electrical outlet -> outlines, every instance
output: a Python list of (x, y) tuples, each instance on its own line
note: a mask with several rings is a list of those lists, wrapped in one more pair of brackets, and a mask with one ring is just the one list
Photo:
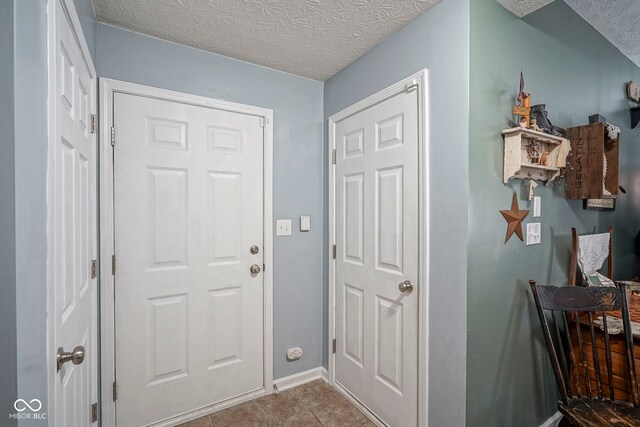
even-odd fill
[(529, 245), (541, 244), (541, 223), (537, 222), (538, 223), (527, 223), (527, 240), (526, 244)]
[(301, 358), (303, 354), (303, 351), (301, 347), (294, 347), (287, 350), (287, 359), (291, 361), (296, 360)]

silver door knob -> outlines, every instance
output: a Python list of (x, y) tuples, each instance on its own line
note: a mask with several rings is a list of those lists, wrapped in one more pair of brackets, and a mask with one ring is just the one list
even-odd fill
[(252, 245), (250, 248), (250, 253), (253, 254), (258, 254), (259, 252), (259, 246), (257, 245)]
[(64, 363), (71, 361), (74, 365), (79, 365), (84, 361), (85, 355), (85, 348), (82, 346), (76, 346), (72, 352), (65, 352), (63, 347), (59, 347), (57, 354), (57, 371), (59, 371)]
[(250, 270), (251, 274), (255, 274), (253, 275), (260, 273), (261, 269), (259, 265), (255, 264), (253, 264), (250, 268)]
[(407, 293), (413, 292), (414, 286), (410, 280), (404, 280), (406, 281), (400, 283), (398, 287), (399, 287), (400, 292)]

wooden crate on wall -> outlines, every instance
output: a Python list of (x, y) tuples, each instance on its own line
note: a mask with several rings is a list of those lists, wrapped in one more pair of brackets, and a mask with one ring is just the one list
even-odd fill
[(571, 150), (567, 159), (566, 178), (566, 199), (598, 199), (618, 196), (619, 141), (619, 134), (615, 140), (609, 138), (605, 123), (601, 122), (569, 128), (566, 135), (571, 142)]

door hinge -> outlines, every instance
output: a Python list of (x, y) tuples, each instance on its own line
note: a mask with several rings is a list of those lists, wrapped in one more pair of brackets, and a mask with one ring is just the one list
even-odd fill
[(260, 117), (260, 125), (261, 127), (265, 127), (266, 119), (265, 117)]
[(96, 114), (91, 114), (91, 118), (90, 131), (93, 135), (94, 134), (96, 133), (97, 123), (97, 118)]
[(336, 259), (337, 253), (337, 248), (336, 244), (333, 244), (332, 251), (332, 258), (335, 259)]
[(97, 403), (93, 403), (91, 406), (91, 421), (92, 423), (97, 422), (98, 418), (98, 416)]
[(332, 353), (335, 354), (336, 352), (336, 348), (337, 344), (336, 339), (333, 339), (332, 344)]
[(91, 263), (91, 279), (95, 279), (97, 276), (97, 260), (92, 260)]
[(115, 128), (113, 125), (111, 128), (111, 146), (115, 146)]
[(411, 82), (406, 84), (405, 88), (405, 92), (410, 92), (418, 87), (418, 81), (415, 79), (414, 78)]
[(114, 380), (112, 387), (113, 402), (117, 400), (117, 384)]
[(332, 158), (331, 160), (332, 164), (336, 164), (337, 158), (337, 153), (335, 149), (333, 149), (332, 152)]
[(112, 275), (115, 275), (116, 269), (116, 257), (114, 253), (112, 256)]

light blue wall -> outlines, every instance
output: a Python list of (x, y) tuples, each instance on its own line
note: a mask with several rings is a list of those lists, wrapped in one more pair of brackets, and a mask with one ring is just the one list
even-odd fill
[(95, 62), (95, 55), (97, 39), (97, 24), (92, 0), (73, 0), (83, 31), (91, 55)]
[[(446, 0), (431, 9), (354, 62), (325, 83), (325, 119), (352, 104), (424, 68), (429, 69), (429, 152), (430, 206), (429, 311), (430, 326), (429, 337), (429, 424), (433, 426), (454, 427), (463, 426), (465, 422), (465, 393), (467, 253), (468, 144), (469, 34), (469, 0)], [(327, 202), (327, 178), (325, 173), (325, 205)], [(328, 313), (325, 288), (324, 312)], [(328, 241), (323, 243), (327, 254)], [(327, 336), (325, 319), (324, 337)]]
[[(322, 83), (116, 28), (98, 23), (97, 69), (99, 76), (273, 109), (274, 113), (274, 169), (273, 200), (274, 218), (293, 218), (293, 236), (274, 238), (274, 375), (277, 378), (320, 366), (322, 359), (322, 291), (323, 181), (323, 136)], [(305, 352), (302, 360), (286, 362), (286, 349), (292, 346), (302, 346)], [(311, 215), (311, 232), (300, 233), (297, 224), (300, 215)]]
[[(0, 27), (4, 33), (0, 40), (0, 201), (0, 272), (0, 339), (2, 343), (3, 360), (0, 364), (0, 380), (2, 384), (0, 388), (0, 415), (6, 418), (6, 414), (13, 412), (13, 404), (17, 393), (16, 316), (15, 257), (15, 190), (14, 123), (14, 34), (14, 8), (13, 1), (0, 1)], [(8, 427), (16, 425), (16, 420), (3, 419)]]
[[(46, 260), (47, 250), (46, 217), (47, 136), (47, 0), (14, 0), (15, 106), (15, 228), (16, 250), (17, 364), (18, 397), (28, 399), (40, 399), (43, 404), (43, 410), (47, 410), (47, 384), (48, 368), (53, 361), (47, 351), (47, 319)], [(30, 425), (29, 421), (21, 421), (19, 425)]]
[[(605, 231), (610, 223), (615, 225), (615, 278), (630, 278), (637, 274), (638, 266), (633, 251), (633, 239), (640, 227), (640, 185), (638, 179), (640, 163), (640, 131), (629, 129), (629, 104), (625, 96), (625, 82), (640, 79), (640, 70), (562, 1), (557, 1), (520, 20), (506, 11), (494, 0), (472, 0), (471, 5), (471, 64), (469, 177), (470, 183), (468, 273), (468, 305), (467, 426), (509, 426), (536, 427), (556, 412), (557, 389), (527, 280), (536, 279), (542, 283), (559, 285), (567, 283), (571, 241), (570, 228), (577, 227), (580, 233)], [(570, 127), (588, 123), (588, 115), (600, 113), (622, 130), (620, 146), (620, 184), (628, 190), (627, 195), (619, 195), (616, 212), (584, 211), (580, 200), (565, 200), (564, 181), (546, 188), (540, 186), (535, 191), (542, 199), (542, 245), (527, 246), (515, 236), (504, 245), (506, 223), (497, 210), (509, 208), (513, 190), (518, 191), (521, 209), (531, 209), (523, 182), (517, 180), (503, 185), (503, 144), (500, 130), (513, 126), (512, 111), (522, 69), (525, 77), (525, 91), (532, 93), (532, 103), (546, 103), (550, 119), (559, 126)], [(530, 214), (525, 223), (537, 221)]]

